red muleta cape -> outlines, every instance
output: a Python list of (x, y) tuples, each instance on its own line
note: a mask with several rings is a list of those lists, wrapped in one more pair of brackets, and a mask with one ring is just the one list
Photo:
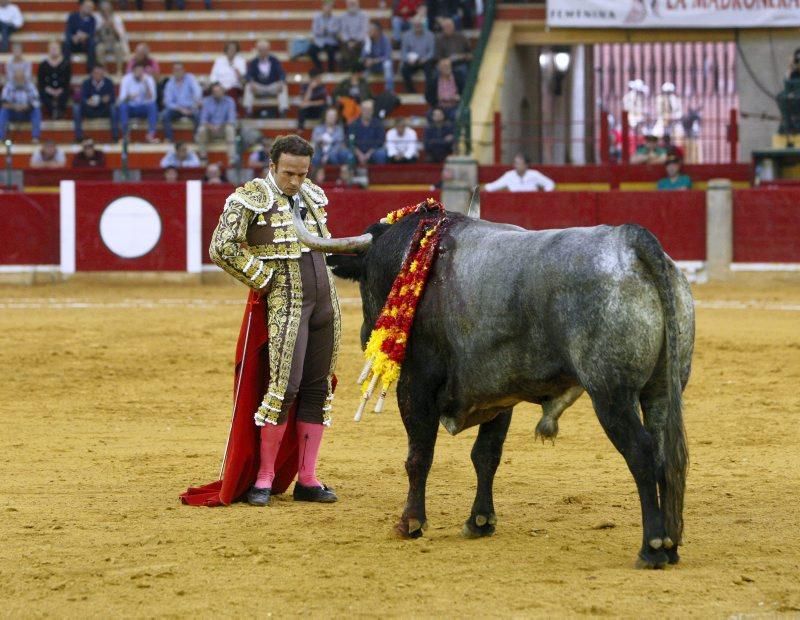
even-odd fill
[[(254, 291), (250, 291), (237, 344), (234, 383), (234, 409), (222, 479), (200, 487), (191, 487), (180, 496), (182, 503), (194, 506), (214, 506), (227, 505), (241, 498), (255, 481), (259, 467), (260, 439), (259, 427), (255, 425), (253, 416), (263, 398), (269, 378), (268, 353), (268, 334), (266, 320), (266, 302)], [(272, 487), (272, 494), (284, 493), (297, 475), (298, 439), (294, 422), (296, 405), (290, 411), (286, 431), (277, 456), (275, 468), (276, 474)]]

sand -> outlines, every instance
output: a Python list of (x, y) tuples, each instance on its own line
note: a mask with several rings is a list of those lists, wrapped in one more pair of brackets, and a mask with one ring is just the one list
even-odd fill
[(494, 538), (467, 541), (459, 535), (474, 495), (475, 479), (469, 456), (476, 429), (451, 438), (442, 428), (428, 487), (429, 531), (418, 541), (400, 541), (389, 535), (405, 500), (405, 435), (393, 397), (383, 413), (352, 422), (358, 394), (354, 381), (362, 362), (357, 336), (361, 318), (357, 287), (343, 282), (344, 338), (334, 426), (323, 442), (319, 474), (342, 498), (334, 505), (295, 504), (290, 497), (275, 498), (271, 507), (192, 508), (180, 505), (176, 496), (190, 484), (207, 483), (217, 475), (230, 417), (233, 348), (243, 309), (244, 288), (234, 285), (125, 284), (83, 282), (29, 287), (0, 286), (0, 460), (0, 614), (11, 616), (295, 616), (533, 617), (579, 615), (718, 617), (800, 611), (800, 287), (796, 278), (750, 278), (736, 284), (697, 286), (697, 339), (693, 375), (686, 393), (685, 417), (691, 453), (681, 564), (658, 572), (633, 569), (641, 535), (639, 502), (623, 460), (606, 439), (585, 395), (563, 416), (555, 445), (533, 441), (538, 407), (517, 407), (494, 488), (499, 527)]

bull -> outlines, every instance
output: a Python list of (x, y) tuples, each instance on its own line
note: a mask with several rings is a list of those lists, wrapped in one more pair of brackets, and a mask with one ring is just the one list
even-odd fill
[[(559, 417), (585, 390), (607, 436), (625, 460), (634, 479), (641, 504), (643, 538), (636, 565), (655, 569), (678, 562), (683, 530), (683, 507), (688, 454), (682, 411), (682, 394), (689, 378), (694, 340), (693, 299), (686, 279), (647, 229), (633, 224), (537, 231), (451, 214), (427, 286), (419, 305), (397, 387), (398, 405), (408, 438), (407, 472), (409, 484), (407, 500), (397, 530), (402, 537), (418, 538), (426, 527), (425, 490), (440, 422), (451, 435), (479, 424), (471, 457), (477, 476), (477, 493), (462, 533), (469, 538), (494, 534), (497, 520), (493, 503), (493, 483), (515, 404), (525, 401), (542, 405), (543, 412), (535, 431), (542, 438), (556, 438)], [(367, 342), (422, 215), (410, 215), (394, 225), (374, 224), (359, 238), (321, 240), (307, 233), (297, 213), (294, 222), (304, 244), (328, 252), (358, 252), (329, 258), (335, 275), (359, 282), (363, 309), (362, 348)]]

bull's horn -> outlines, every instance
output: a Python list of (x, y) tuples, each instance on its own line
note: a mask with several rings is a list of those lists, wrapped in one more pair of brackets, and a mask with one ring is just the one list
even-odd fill
[(369, 247), (372, 241), (372, 235), (368, 233), (356, 237), (334, 238), (328, 239), (319, 237), (311, 234), (306, 228), (300, 215), (299, 206), (296, 202), (293, 208), (293, 223), (296, 230), (299, 241), (311, 249), (328, 253), (332, 253), (347, 254), (365, 250)]

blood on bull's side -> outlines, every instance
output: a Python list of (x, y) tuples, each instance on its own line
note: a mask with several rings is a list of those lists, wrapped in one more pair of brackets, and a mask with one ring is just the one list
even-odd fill
[[(586, 390), (607, 436), (623, 456), (636, 482), (642, 508), (643, 538), (637, 561), (641, 567), (659, 567), (678, 562), (683, 530), (683, 504), (688, 457), (682, 413), (682, 393), (689, 378), (694, 339), (694, 309), (689, 284), (649, 231), (636, 225), (533, 231), (451, 214), (427, 287), (418, 307), (397, 387), (398, 404), (408, 437), (408, 497), (397, 531), (405, 537), (419, 538), (426, 524), (425, 489), (440, 421), (451, 435), (480, 424), (471, 456), (477, 475), (477, 494), (463, 531), (467, 537), (492, 535), (496, 527), (492, 485), (515, 404), (525, 401), (543, 406), (543, 415), (535, 430), (542, 437), (556, 437), (559, 416)], [(412, 215), (393, 225), (376, 224), (367, 229), (372, 237), (345, 240), (341, 248), (331, 239), (322, 251), (358, 251), (355, 255), (330, 258), (335, 274), (359, 282), (363, 306), (362, 346), (366, 342), (397, 275), (420, 215)], [(301, 240), (312, 248), (319, 240), (310, 236)]]

